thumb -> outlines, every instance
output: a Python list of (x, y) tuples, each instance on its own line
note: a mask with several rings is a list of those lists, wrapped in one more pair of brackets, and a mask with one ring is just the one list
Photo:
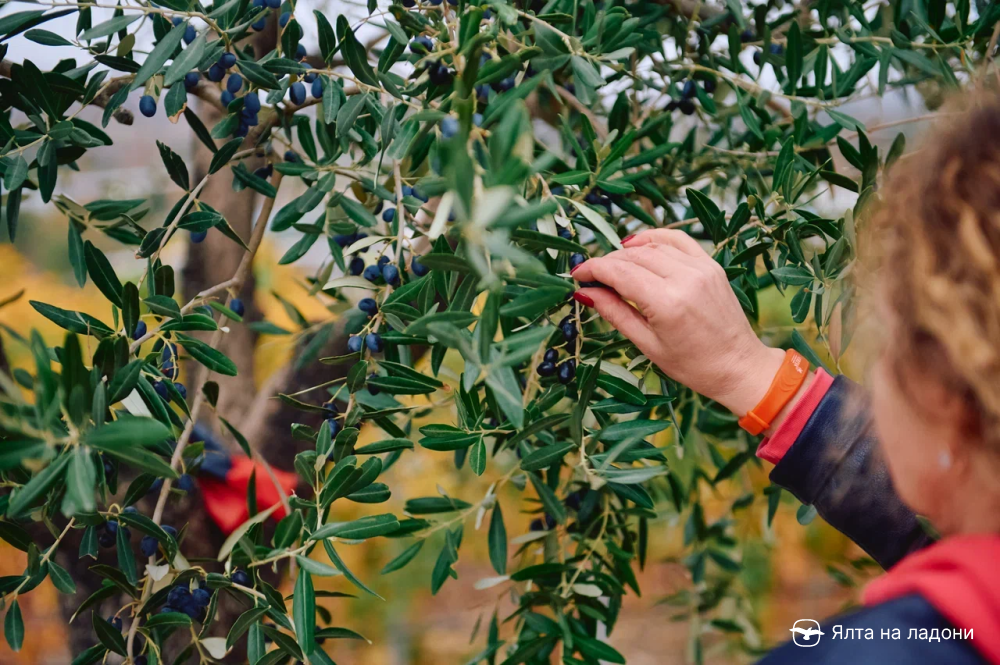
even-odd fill
[(582, 304), (586, 306), (595, 308), (600, 316), (629, 339), (642, 349), (649, 348), (656, 338), (649, 324), (637, 309), (622, 299), (614, 290), (607, 288), (592, 287), (578, 290), (574, 293), (573, 298)]

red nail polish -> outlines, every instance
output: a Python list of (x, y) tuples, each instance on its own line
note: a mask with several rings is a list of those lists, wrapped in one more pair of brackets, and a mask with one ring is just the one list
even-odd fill
[(632, 239), (636, 237), (636, 234), (632, 234), (628, 236), (621, 240), (621, 242), (623, 245), (630, 241)]
[(573, 299), (587, 307), (594, 307), (594, 301), (588, 296), (578, 291), (573, 294)]
[(576, 270), (580, 268), (583, 264), (581, 263), (571, 268), (570, 272), (571, 276)]

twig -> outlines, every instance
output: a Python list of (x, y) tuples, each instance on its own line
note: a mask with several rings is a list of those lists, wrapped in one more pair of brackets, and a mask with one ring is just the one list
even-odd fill
[[(75, 518), (71, 518), (60, 534), (39, 561), (39, 566), (43, 566), (48, 562), (62, 540), (75, 523)], [(34, 577), (28, 574), (17, 588), (12, 592), (12, 597), (16, 598), (21, 589)], [(5, 605), (7, 599), (4, 597)]]
[[(224, 291), (234, 285), (234, 277), (201, 292), (180, 308), (181, 315), (186, 314), (199, 305), (207, 298), (217, 293)], [(189, 199), (177, 216), (170, 228), (175, 226), (193, 202), (197, 199), (197, 195), (206, 184), (210, 174), (203, 179), (189, 195)], [(130, 353), (134, 353), (140, 348), (142, 344), (156, 336), (162, 325), (150, 330), (130, 345)], [(254, 153), (256, 149), (252, 148), (234, 154), (233, 159), (244, 157)], [(163, 242), (170, 236), (168, 231)]]
[[(240, 287), (248, 275), (256, 252), (259, 247), (276, 199), (268, 197), (264, 201), (250, 240), (247, 251), (244, 255), (232, 279), (234, 287)], [(188, 442), (205, 400), (203, 388), (210, 372), (205, 368), (195, 383), (197, 387), (189, 418), (175, 447), (169, 466), (176, 471), (180, 468), (183, 452)], [(165, 478), (160, 491), (152, 517), (153, 523), (160, 524), (168, 495), (172, 485), (172, 479)], [(139, 622), (134, 620), (130, 626), (127, 643), (127, 657), (131, 663), (133, 656), (134, 639)], [(223, 332), (221, 328), (214, 332), (209, 344), (213, 348), (217, 347), (221, 341)], [(276, 172), (273, 182), (275, 189), (279, 188), (282, 177), (281, 172)], [(147, 583), (144, 588), (143, 595), (144, 601), (151, 593), (152, 586)], [(154, 558), (150, 556), (150, 563), (155, 562)]]

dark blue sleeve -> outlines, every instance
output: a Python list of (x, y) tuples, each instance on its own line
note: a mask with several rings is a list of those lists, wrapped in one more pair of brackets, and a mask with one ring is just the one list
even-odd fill
[(788, 490), (805, 504), (812, 505), (829, 524), (849, 537), (884, 568), (889, 568), (909, 553), (932, 543), (920, 526), (915, 515), (902, 501), (895, 491), (887, 469), (878, 449), (867, 398), (860, 387), (844, 377), (838, 376), (811, 416), (799, 436), (769, 475), (774, 483)]

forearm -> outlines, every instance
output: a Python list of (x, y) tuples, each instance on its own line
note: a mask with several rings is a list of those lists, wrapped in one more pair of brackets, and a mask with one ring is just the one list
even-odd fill
[[(741, 417), (755, 407), (767, 392), (774, 378), (785, 359), (785, 350), (761, 346), (753, 352), (755, 357), (749, 364), (751, 371), (742, 370), (742, 376), (730, 382), (731, 389), (718, 395), (715, 399), (737, 415)], [(772, 420), (769, 428), (762, 433), (766, 437), (770, 437), (776, 433), (801, 400), (815, 384), (817, 372), (812, 370), (794, 395)]]

